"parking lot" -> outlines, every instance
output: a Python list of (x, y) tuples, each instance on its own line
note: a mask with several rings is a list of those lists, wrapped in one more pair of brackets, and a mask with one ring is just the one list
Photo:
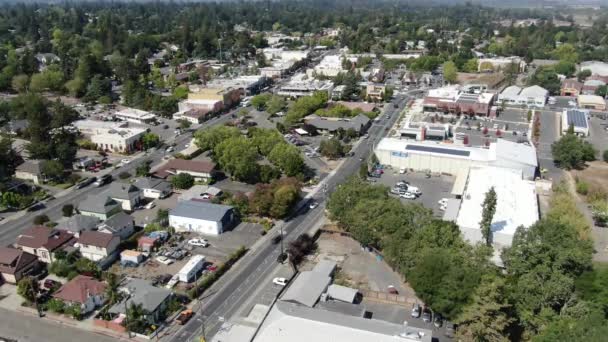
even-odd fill
[(529, 124), (527, 120), (527, 110), (515, 108), (507, 108), (496, 118), (487, 120), (479, 118), (475, 118), (471, 119), (467, 118), (462, 119), (461, 123), (455, 130), (454, 134), (462, 133), (467, 135), (469, 140), (469, 145), (474, 146), (483, 146), (489, 143), (495, 142), (498, 137), (515, 142), (528, 141), (528, 136)]
[[(395, 169), (386, 169), (380, 178), (375, 178), (378, 184), (382, 184), (392, 189), (398, 181), (407, 181), (412, 186), (419, 188), (422, 193), (418, 198), (410, 200), (402, 198), (401, 201), (405, 203), (410, 202), (415, 202), (420, 203), (425, 207), (433, 210), (436, 216), (440, 217), (444, 214), (439, 208), (438, 201), (443, 198), (449, 198), (455, 178), (455, 176), (441, 175), (432, 175), (429, 179), (424, 172), (408, 172), (404, 174), (399, 174), (399, 170)], [(398, 195), (392, 195), (396, 197)]]

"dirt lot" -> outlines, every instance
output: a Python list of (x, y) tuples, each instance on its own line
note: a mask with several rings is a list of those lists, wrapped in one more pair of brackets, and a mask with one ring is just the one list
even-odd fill
[(583, 170), (575, 170), (571, 171), (573, 177), (580, 177), (578, 178), (590, 184), (589, 189), (599, 188), (608, 193), (608, 183), (606, 183), (606, 179), (608, 179), (608, 163), (601, 161), (594, 161), (588, 163), (588, 167)]
[(303, 270), (311, 269), (320, 259), (329, 259), (337, 262), (340, 270), (336, 276), (336, 282), (355, 288), (362, 290), (385, 291), (389, 285), (395, 286), (400, 294), (410, 298), (415, 299), (415, 293), (408, 284), (403, 281), (402, 277), (391, 269), (385, 262), (378, 258), (373, 254), (362, 249), (359, 243), (349, 237), (333, 234), (323, 233), (317, 241), (318, 247), (318, 251), (313, 261), (302, 266)]

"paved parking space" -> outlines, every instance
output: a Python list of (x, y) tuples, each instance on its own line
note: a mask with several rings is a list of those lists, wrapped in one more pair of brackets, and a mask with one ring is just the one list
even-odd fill
[(455, 176), (439, 175), (433, 175), (429, 178), (426, 178), (426, 174), (422, 172), (409, 172), (405, 174), (399, 174), (397, 169), (387, 169), (381, 178), (376, 178), (378, 182), (391, 188), (400, 180), (404, 180), (408, 182), (413, 186), (418, 187), (423, 194), (416, 199), (412, 200), (405, 199), (401, 199), (402, 202), (416, 202), (420, 203), (427, 208), (432, 209), (435, 215), (440, 217), (444, 214), (439, 208), (438, 201), (443, 198), (449, 198), (455, 178)]
[(200, 237), (208, 240), (210, 245), (209, 247), (194, 247), (192, 252), (196, 254), (201, 254), (215, 260), (225, 261), (230, 254), (235, 251), (241, 246), (250, 247), (262, 236), (260, 232), (264, 229), (261, 225), (247, 222), (241, 222), (233, 229), (217, 236), (200, 236), (197, 234), (183, 234), (187, 239)]
[[(489, 120), (478, 118), (473, 119), (465, 118), (461, 121), (459, 127), (455, 128), (455, 133), (461, 133), (466, 134), (469, 138), (469, 144), (472, 146), (482, 146), (496, 141), (500, 137), (500, 138), (516, 142), (525, 141), (529, 140), (527, 136), (529, 128), (529, 124), (527, 121), (527, 110), (515, 108), (506, 108), (497, 118)], [(487, 134), (484, 134), (485, 128), (487, 128)], [(500, 134), (496, 133), (500, 130)]]

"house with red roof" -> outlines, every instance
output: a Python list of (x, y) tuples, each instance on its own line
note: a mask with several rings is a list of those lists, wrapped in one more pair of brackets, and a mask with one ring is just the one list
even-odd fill
[(39, 266), (38, 258), (34, 255), (15, 248), (5, 247), (0, 247), (0, 284), (4, 282), (15, 284), (24, 276), (37, 270)]
[(46, 263), (52, 263), (54, 260), (54, 253), (65, 248), (73, 245), (76, 241), (73, 235), (63, 230), (58, 230), (43, 226), (34, 226), (24, 231), (16, 239), (15, 247), (29, 253), (37, 256), (39, 261)]
[(53, 297), (61, 300), (68, 305), (80, 305), (82, 314), (86, 314), (94, 310), (105, 302), (105, 290), (107, 285), (105, 283), (88, 276), (78, 275), (70, 281), (66, 283), (58, 290), (53, 295)]
[(194, 160), (176, 159), (172, 159), (155, 171), (153, 175), (158, 178), (166, 178), (172, 175), (176, 175), (182, 173), (188, 173), (197, 180), (208, 180), (213, 178), (215, 173), (216, 165), (215, 163), (209, 160)]

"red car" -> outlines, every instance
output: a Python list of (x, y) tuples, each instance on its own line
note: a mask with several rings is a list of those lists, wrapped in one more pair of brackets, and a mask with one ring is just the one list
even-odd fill
[(211, 265), (207, 267), (207, 270), (212, 271), (212, 272), (217, 270), (217, 266), (215, 265)]

